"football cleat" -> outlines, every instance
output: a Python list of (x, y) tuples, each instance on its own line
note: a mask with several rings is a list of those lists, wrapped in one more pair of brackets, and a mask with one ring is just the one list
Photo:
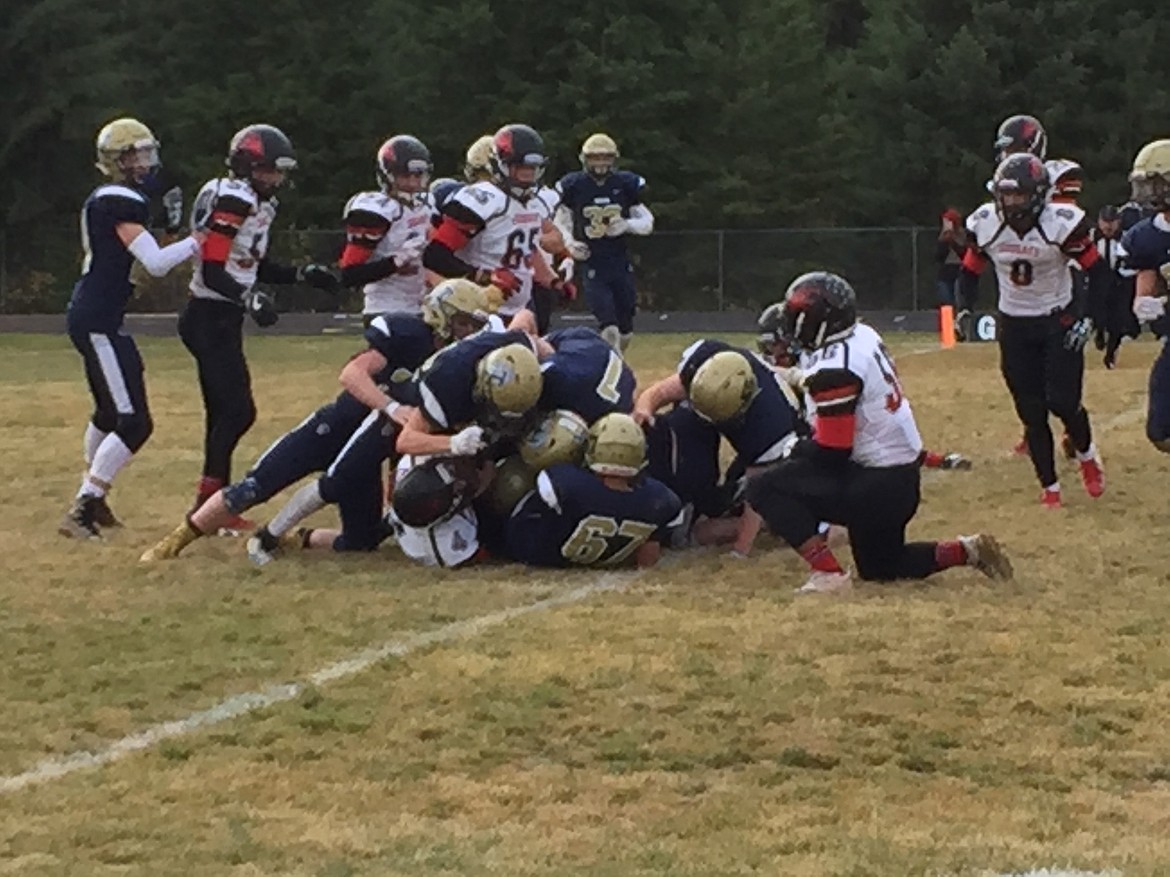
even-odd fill
[(840, 573), (819, 571), (812, 572), (809, 578), (803, 586), (797, 589), (795, 593), (802, 594), (830, 593), (835, 594), (846, 593), (852, 589), (852, 574), (848, 570)]
[(304, 544), (305, 537), (309, 531), (305, 528), (300, 528), (276, 537), (265, 526), (256, 530), (247, 540), (246, 549), (249, 558), (256, 566), (263, 566), (274, 560), (284, 551), (300, 550)]
[(1062, 506), (1060, 489), (1050, 490), (1045, 488), (1042, 492), (1041, 504), (1046, 508), (1053, 509), (1060, 509)]
[(94, 520), (97, 525), (102, 528), (119, 528), (123, 526), (122, 522), (115, 516), (107, 501), (107, 497), (101, 497), (96, 499), (94, 510)]
[(1081, 460), (1079, 464), (1083, 483), (1088, 494), (1094, 498), (1100, 497), (1105, 490), (1103, 469), (1099, 460), (1095, 458)]
[(970, 470), (972, 467), (972, 461), (961, 454), (957, 453), (949, 453), (944, 456), (939, 466), (940, 470)]
[(75, 499), (70, 509), (62, 520), (58, 527), (58, 533), (68, 538), (95, 540), (101, 540), (102, 536), (96, 520), (96, 497), (84, 496)]
[(152, 563), (177, 558), (183, 549), (197, 539), (200, 534), (185, 521), (161, 540), (142, 554), (139, 562), (146, 563)]
[(1013, 575), (1011, 562), (1003, 548), (993, 536), (981, 534), (973, 536), (960, 536), (958, 541), (962, 544), (967, 556), (967, 563), (988, 577), (994, 579), (1011, 579)]

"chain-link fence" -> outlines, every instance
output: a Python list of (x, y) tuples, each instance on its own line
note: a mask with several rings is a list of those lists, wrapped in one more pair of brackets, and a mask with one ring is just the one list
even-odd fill
[[(934, 306), (936, 230), (922, 227), (660, 231), (648, 237), (630, 240), (642, 309), (653, 311), (755, 310), (779, 297), (790, 280), (802, 272), (818, 268), (836, 271), (851, 279), (864, 309), (928, 309)], [(0, 231), (0, 313), (63, 313), (79, 269), (81, 253), (76, 230), (60, 229), (55, 234), (30, 236)], [(336, 259), (342, 245), (341, 232), (322, 230), (273, 232), (271, 256), (293, 262)], [(138, 293), (130, 309), (142, 312), (172, 312), (182, 307), (190, 271), (182, 267), (159, 280), (135, 268)], [(283, 311), (360, 311), (360, 293), (350, 290), (338, 299), (308, 288), (281, 288), (277, 301)]]

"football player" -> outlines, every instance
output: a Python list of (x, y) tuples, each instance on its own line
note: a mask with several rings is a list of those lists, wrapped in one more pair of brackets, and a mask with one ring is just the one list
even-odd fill
[[(758, 319), (758, 345), (760, 353), (765, 361), (774, 367), (782, 388), (789, 388), (789, 397), (803, 417), (807, 417), (811, 412), (804, 386), (804, 380), (799, 367), (799, 353), (791, 339), (785, 337), (782, 318), (784, 311), (783, 301), (767, 306)], [(972, 466), (971, 461), (960, 453), (950, 452), (944, 454), (924, 449), (921, 463), (924, 468), (947, 470), (969, 470)]]
[(541, 136), (528, 125), (513, 124), (502, 127), (492, 138), (491, 179), (472, 183), (456, 191), (443, 206), (441, 219), (424, 253), (424, 266), (442, 277), (470, 277), (478, 283), (494, 285), (503, 299), (499, 306), (500, 315), (514, 320), (514, 327), (536, 332), (535, 313), (529, 309), (534, 281), (563, 290), (565, 282), (554, 274), (538, 249), (539, 239), (552, 211), (548, 200), (540, 195), (540, 183), (547, 161)]
[(642, 429), (630, 415), (611, 412), (590, 427), (583, 468), (571, 463), (558, 463), (538, 473), (535, 490), (519, 503), (507, 523), (506, 541), (508, 556), (519, 562), (539, 567), (617, 566), (631, 559), (640, 569), (657, 563), (668, 528), (679, 520), (682, 502), (665, 484), (641, 474), (646, 465), (646, 443)]
[[(676, 373), (648, 387), (636, 400), (634, 418), (643, 426), (653, 427), (656, 412), (666, 404), (687, 402), (701, 418), (711, 423), (736, 451), (736, 456), (725, 476), (725, 482), (731, 484), (780, 459), (783, 449), (798, 428), (799, 416), (777, 382), (770, 368), (751, 352), (714, 340), (700, 340), (683, 351)], [(747, 556), (760, 528), (760, 518), (749, 505), (744, 505), (733, 549), (738, 556)]]
[(599, 322), (601, 334), (614, 348), (624, 352), (632, 339), (634, 317), (636, 310), (636, 291), (625, 239), (627, 234), (648, 235), (653, 231), (654, 217), (644, 203), (646, 180), (637, 174), (617, 169), (618, 146), (607, 134), (597, 133), (586, 138), (580, 153), (582, 170), (565, 175), (556, 185), (562, 202), (556, 216), (569, 252), (581, 265), (575, 274), (583, 279), (586, 302)]
[(542, 339), (552, 348), (552, 354), (542, 358), (543, 389), (538, 407), (543, 410), (567, 409), (579, 413), (589, 425), (606, 414), (615, 412), (630, 413), (633, 408), (633, 397), (636, 381), (633, 372), (618, 353), (593, 329), (584, 326), (553, 331)]
[[(999, 293), (1001, 368), (1021, 421), (1046, 508), (1060, 508), (1061, 495), (1055, 467), (1053, 436), (1047, 419), (1050, 412), (1064, 423), (1089, 496), (1098, 497), (1105, 491), (1102, 463), (1092, 438), (1089, 416), (1082, 403), (1085, 343), (1094, 335), (1093, 317), (1104, 300), (1111, 277), (1091, 239), (1091, 227), (1083, 211), (1074, 205), (1048, 203), (1049, 177), (1043, 162), (1031, 153), (1010, 155), (1001, 162), (994, 175), (994, 200), (973, 212), (966, 222), (971, 240), (963, 261), (960, 283), (967, 290), (977, 285), (979, 273), (990, 263), (995, 266)], [(1074, 284), (1067, 263), (1075, 260), (1087, 274), (1088, 284)]]
[(395, 135), (380, 145), (376, 158), (376, 176), (380, 190), (355, 194), (345, 206), (346, 244), (340, 259), (341, 281), (345, 286), (363, 286), (363, 321), (367, 325), (378, 315), (389, 314), (420, 315), (427, 287), (421, 262), (430, 226), (431, 210), (427, 197), (427, 187), (433, 167), (429, 150), (421, 141), (411, 135)]
[[(1133, 201), (1154, 213), (1139, 221), (1124, 234), (1121, 245), (1128, 268), (1136, 272), (1136, 289), (1133, 307), (1135, 316), (1164, 340), (1170, 333), (1170, 322), (1166, 318), (1167, 282), (1170, 277), (1170, 140), (1162, 139), (1146, 144), (1135, 157), (1130, 178)], [(1152, 366), (1149, 380), (1146, 437), (1160, 451), (1170, 454), (1170, 356), (1164, 343)]]
[[(423, 318), (394, 315), (374, 319), (364, 332), (369, 347), (351, 359), (340, 374), (344, 391), (334, 401), (318, 409), (264, 452), (243, 479), (222, 489), (186, 517), (185, 521), (141, 557), (144, 562), (173, 558), (195, 539), (215, 532), (246, 511), (272, 498), (275, 494), (312, 473), (325, 471), (366, 435), (406, 419), (416, 399), (407, 380), (412, 372), (443, 346), (481, 329), (490, 319), (483, 290), (464, 280), (441, 283), (425, 297)], [(281, 543), (281, 538), (305, 517), (324, 506), (330, 498), (328, 488), (323, 493), (320, 481), (315, 481), (296, 493), (268, 526), (260, 528), (248, 541), (249, 556), (262, 565)]]
[(860, 578), (869, 580), (920, 579), (950, 567), (970, 565), (992, 578), (1011, 577), (1011, 565), (995, 539), (989, 536), (960, 537), (953, 541), (906, 543), (906, 528), (919, 505), (921, 439), (893, 363), (878, 333), (857, 321), (854, 290), (842, 277), (825, 272), (813, 272), (797, 278), (787, 289), (782, 317), (783, 331), (801, 350), (801, 366), (815, 410), (813, 435), (788, 442), (783, 462), (748, 480), (747, 499), (763, 516), (771, 530), (799, 552), (812, 570), (800, 593), (843, 592), (852, 587), (852, 575), (840, 565), (820, 530), (823, 521), (846, 526)]
[(195, 234), (161, 249), (146, 227), (149, 222), (149, 203), (142, 186), (159, 166), (159, 143), (149, 128), (134, 118), (118, 118), (100, 129), (96, 139), (96, 166), (110, 181), (97, 187), (84, 202), (81, 214), (82, 269), (67, 310), (66, 323), (70, 339), (82, 359), (94, 407), (83, 441), (87, 471), (72, 504), (57, 531), (68, 538), (101, 539), (100, 528), (120, 526), (106, 499), (115, 477), (149, 438), (153, 425), (147, 402), (142, 361), (135, 341), (123, 328), (125, 309), (134, 289), (129, 275), (136, 260), (153, 276), (162, 276), (198, 253), (202, 234)]
[[(339, 280), (331, 267), (312, 263), (298, 268), (276, 263), (267, 257), (271, 228), (277, 212), (276, 194), (297, 164), (291, 140), (276, 127), (260, 124), (244, 127), (231, 138), (227, 159), (229, 176), (208, 181), (197, 195), (191, 219), (194, 229), (207, 232), (190, 285), (190, 297), (179, 319), (179, 336), (196, 361), (205, 413), (204, 462), (193, 511), (230, 481), (231, 457), (240, 439), (254, 423), (256, 411), (243, 345), (243, 321), (245, 312), (260, 326), (274, 325), (278, 317), (271, 297), (255, 288), (257, 283), (288, 284), (303, 282), (321, 289), (335, 289)], [(230, 528), (238, 531), (252, 524), (240, 518)]]

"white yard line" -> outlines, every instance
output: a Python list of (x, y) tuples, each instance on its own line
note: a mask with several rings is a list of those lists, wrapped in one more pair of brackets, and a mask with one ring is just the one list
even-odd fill
[(104, 765), (149, 748), (162, 741), (186, 735), (266, 707), (294, 700), (310, 686), (319, 686), (361, 673), (386, 658), (405, 656), (432, 646), (472, 637), (517, 618), (584, 601), (599, 593), (623, 590), (640, 577), (641, 571), (605, 573), (589, 584), (531, 603), (452, 623), (428, 632), (418, 633), (366, 649), (320, 669), (299, 681), (275, 685), (229, 697), (209, 708), (172, 721), (160, 723), (112, 742), (96, 750), (45, 759), (23, 773), (0, 777), (0, 794), (15, 792), (30, 786), (61, 778), (82, 770)]

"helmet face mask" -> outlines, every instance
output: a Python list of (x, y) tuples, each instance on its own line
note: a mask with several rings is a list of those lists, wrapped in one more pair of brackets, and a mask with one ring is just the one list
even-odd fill
[(579, 157), (583, 170), (596, 180), (604, 180), (616, 167), (617, 160), (620, 154), (615, 141), (607, 135), (602, 133), (596, 133), (587, 138), (583, 144)]
[(1161, 212), (1170, 210), (1170, 140), (1158, 140), (1150, 143), (1143, 147), (1135, 158), (1129, 178), (1132, 200), (1145, 207)]
[(160, 144), (147, 126), (133, 118), (121, 118), (109, 123), (100, 130), (96, 139), (96, 167), (112, 179), (140, 186), (160, 167)]
[(600, 418), (590, 427), (584, 454), (584, 466), (597, 475), (624, 478), (635, 478), (646, 465), (646, 443), (644, 431), (630, 415), (619, 413), (611, 413)]
[(279, 129), (265, 124), (249, 125), (237, 132), (231, 140), (226, 163), (234, 177), (248, 181), (257, 194), (263, 198), (271, 197), (288, 179), (288, 175), (298, 166), (291, 140)]
[(433, 166), (429, 149), (418, 139), (409, 135), (397, 135), (386, 140), (379, 149), (376, 160), (376, 178), (382, 191), (410, 206), (418, 206), (425, 202)]
[(459, 461), (440, 458), (431, 458), (415, 466), (396, 482), (392, 503), (395, 516), (406, 526), (417, 528), (427, 528), (446, 521), (465, 506), (474, 493), (475, 485), (461, 474)]
[(1023, 233), (1032, 227), (1038, 219), (1045, 206), (1049, 187), (1048, 173), (1043, 162), (1035, 156), (1025, 153), (1011, 155), (1004, 159), (996, 169), (992, 182), (992, 189), (999, 212), (1007, 224), (1018, 232)]
[(784, 311), (783, 301), (767, 306), (757, 321), (760, 331), (757, 337), (757, 348), (761, 355), (769, 362), (778, 367), (789, 368), (797, 364), (799, 357), (799, 348), (794, 339), (787, 334), (783, 321)]
[(527, 125), (511, 124), (503, 127), (495, 134), (492, 141), (491, 163), (492, 179), (507, 193), (521, 202), (526, 202), (538, 188), (547, 164), (543, 140), (537, 132)]

